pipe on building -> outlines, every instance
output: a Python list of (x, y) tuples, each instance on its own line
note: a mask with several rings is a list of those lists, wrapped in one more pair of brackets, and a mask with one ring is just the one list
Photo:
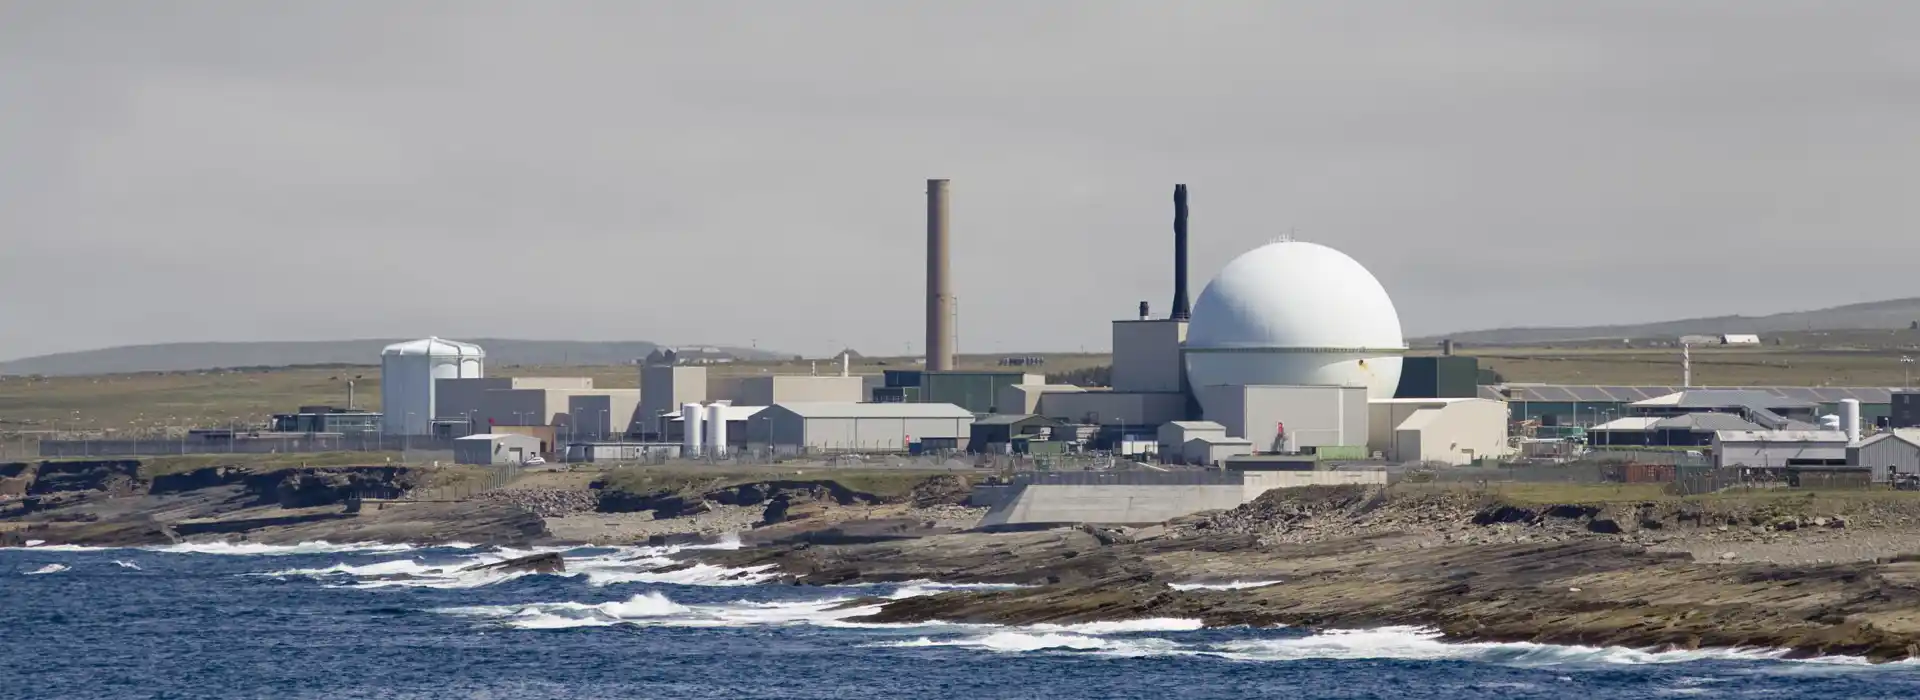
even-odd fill
[(1187, 320), (1191, 317), (1188, 293), (1188, 218), (1187, 188), (1185, 184), (1177, 184), (1174, 193), (1175, 214), (1174, 223), (1175, 255), (1174, 295), (1170, 318), (1174, 320)]
[(927, 301), (925, 369), (931, 371), (949, 371), (953, 369), (954, 337), (953, 299), (949, 274), (950, 262), (949, 181), (945, 179), (928, 179), (927, 184)]

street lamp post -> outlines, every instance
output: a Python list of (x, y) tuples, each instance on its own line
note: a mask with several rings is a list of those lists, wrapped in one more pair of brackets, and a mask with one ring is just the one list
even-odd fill
[(1911, 372), (1915, 359), (1911, 356), (1902, 356), (1900, 360), (1903, 366), (1903, 372), (1904, 376), (1903, 385), (1903, 389), (1911, 389)]

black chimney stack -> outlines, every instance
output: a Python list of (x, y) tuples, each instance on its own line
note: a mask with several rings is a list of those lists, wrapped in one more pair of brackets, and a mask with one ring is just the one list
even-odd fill
[(1170, 319), (1183, 321), (1190, 318), (1190, 308), (1188, 296), (1187, 261), (1188, 236), (1187, 229), (1188, 216), (1187, 193), (1186, 184), (1177, 184), (1174, 193), (1175, 214), (1174, 223), (1175, 245), (1175, 290)]

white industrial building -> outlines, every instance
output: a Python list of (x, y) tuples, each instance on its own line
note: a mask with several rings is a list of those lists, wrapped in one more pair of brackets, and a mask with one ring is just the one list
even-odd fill
[(1226, 427), (1214, 421), (1171, 421), (1160, 426), (1157, 430), (1158, 452), (1164, 461), (1176, 461), (1182, 458), (1185, 445), (1194, 438), (1205, 436), (1214, 436), (1225, 437), (1227, 433)]
[(384, 433), (395, 435), (432, 435), (431, 426), (438, 415), (437, 380), (484, 377), (484, 351), (476, 345), (432, 337), (386, 346), (381, 353), (382, 424)]
[(1227, 435), (1250, 440), (1254, 451), (1263, 453), (1298, 452), (1313, 448), (1335, 446), (1359, 446), (1367, 443), (1369, 411), (1366, 386), (1295, 386), (1229, 385), (1225, 386), (1197, 386), (1194, 391), (1201, 404), (1206, 407), (1206, 418), (1225, 427)]
[(1210, 467), (1219, 467), (1232, 457), (1253, 454), (1255, 447), (1253, 442), (1244, 438), (1221, 435), (1197, 435), (1186, 441), (1179, 451), (1182, 463)]
[(639, 389), (595, 389), (592, 378), (582, 377), (465, 378), (438, 380), (438, 418), (443, 422), (456, 420), (472, 426), (478, 433), (501, 427), (551, 427), (554, 433), (548, 437), (556, 441), (594, 441), (623, 437), (637, 431)]
[(1509, 441), (1509, 414), (1504, 402), (1475, 398), (1447, 398), (1443, 399), (1383, 399), (1370, 402), (1368, 448), (1390, 462), (1411, 463), (1417, 462), (1463, 465), (1480, 458), (1505, 456), (1512, 450)]
[(746, 422), (747, 443), (751, 445), (769, 445), (776, 451), (806, 450), (813, 451), (896, 451), (908, 449), (909, 443), (920, 442), (935, 449), (965, 449), (975, 415), (971, 412), (951, 404), (911, 403), (833, 403), (786, 403), (767, 407)]
[(1721, 430), (1714, 434), (1712, 451), (1715, 467), (1746, 467), (1769, 468), (1792, 466), (1838, 466), (1847, 464), (1849, 442), (1847, 432), (1839, 430)]
[[(702, 445), (711, 448), (713, 410), (717, 407), (726, 426), (723, 432), (727, 440), (727, 450), (736, 452), (747, 446), (748, 422), (768, 406), (748, 406), (716, 403), (704, 406), (705, 412), (696, 422), (707, 437), (702, 440)], [(686, 423), (682, 409), (663, 415), (665, 431), (662, 437), (662, 442), (675, 442), (684, 444)]]
[(459, 464), (480, 465), (522, 464), (541, 453), (541, 443), (538, 438), (526, 435), (512, 434), (478, 434), (453, 440), (455, 461)]
[(865, 398), (866, 378), (858, 376), (764, 375), (743, 378), (731, 400), (744, 405), (767, 406), (783, 403), (859, 403)]

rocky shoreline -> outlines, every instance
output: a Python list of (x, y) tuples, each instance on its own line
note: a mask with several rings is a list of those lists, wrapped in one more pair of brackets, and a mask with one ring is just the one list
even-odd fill
[[(798, 544), (699, 554), (700, 561), (725, 566), (776, 566), (788, 584), (815, 585), (923, 580), (1021, 585), (1013, 590), (958, 591), (893, 601), (861, 601), (882, 606), (869, 622), (1077, 623), (1149, 618), (1196, 618), (1211, 626), (1280, 624), (1316, 628), (1357, 628), (1397, 625), (1433, 628), (1452, 641), (1527, 642), (1655, 648), (1754, 647), (1785, 649), (1795, 656), (1845, 655), (1883, 661), (1920, 657), (1920, 557), (1815, 564), (1744, 562), (1747, 547), (1828, 546), (1837, 533), (1904, 543), (1920, 552), (1920, 533), (1898, 527), (1906, 512), (1861, 513), (1845, 527), (1806, 527), (1766, 504), (1767, 513), (1747, 512), (1746, 507), (1658, 510), (1664, 506), (1518, 507), (1459, 492), (1391, 499), (1380, 489), (1354, 488), (1276, 492), (1236, 511), (1210, 513), (1147, 529), (1064, 528), (1034, 532), (936, 534), (917, 539), (845, 545)], [(1707, 536), (1735, 557), (1700, 559), (1666, 544)], [(1774, 518), (1761, 534), (1746, 529), (1736, 542), (1725, 519)], [(1649, 531), (1667, 538), (1652, 545), (1639, 541)]]
[(1490, 490), (1353, 487), (1316, 487), (1275, 491), (1235, 510), (1204, 513), (1145, 528), (1060, 527), (1011, 532), (968, 531), (982, 511), (964, 507), (965, 480), (934, 475), (908, 493), (885, 497), (854, 491), (830, 479), (749, 481), (635, 492), (558, 476), (455, 500), (408, 499), (448, 473), (388, 466), (295, 468), (259, 471), (218, 467), (148, 478), (135, 461), (99, 461), (0, 466), (10, 492), (0, 495), (0, 547), (27, 543), (135, 546), (213, 540), (284, 544), (330, 542), (635, 545), (740, 538), (744, 549), (684, 551), (683, 562), (777, 572), (779, 583), (818, 585), (920, 581), (1013, 584), (1017, 589), (957, 591), (856, 604), (880, 606), (869, 622), (1076, 623), (1152, 618), (1195, 618), (1210, 626), (1285, 624), (1319, 629), (1409, 625), (1437, 630), (1450, 640), (1602, 645), (1643, 648), (1766, 647), (1804, 656), (1847, 655), (1878, 661), (1920, 658), (1920, 499), (1883, 495), (1762, 494), (1749, 498), (1566, 502), (1513, 499)]

